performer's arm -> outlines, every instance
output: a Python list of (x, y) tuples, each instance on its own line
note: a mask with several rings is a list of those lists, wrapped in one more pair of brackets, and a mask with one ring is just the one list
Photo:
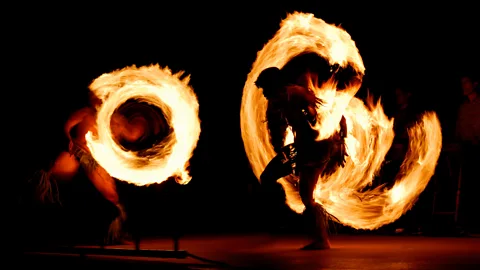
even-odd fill
[(82, 122), (86, 115), (90, 113), (92, 113), (92, 109), (88, 108), (83, 108), (73, 113), (68, 119), (64, 126), (64, 131), (66, 135), (69, 140), (72, 140), (71, 135), (70, 133), (73, 127), (74, 127), (81, 122)]
[(345, 165), (348, 154), (346, 151), (345, 139), (347, 135), (348, 131), (347, 126), (346, 119), (343, 115), (339, 124), (340, 125), (340, 129), (333, 137), (332, 157), (333, 158), (337, 161), (338, 165), (343, 167)]
[(304, 115), (306, 119), (311, 125), (315, 125), (317, 118), (317, 107), (322, 104), (323, 104), (322, 100), (316, 97), (314, 92), (304, 87), (297, 85), (288, 85), (287, 90), (289, 103), (291, 103), (296, 109), (301, 110)]
[(269, 131), (270, 135), (270, 139), (276, 153), (279, 153), (284, 145), (284, 141), (286, 132), (288, 127), (288, 124), (286, 120), (283, 116), (280, 110), (273, 105), (270, 104), (267, 109), (267, 127)]
[(462, 123), (463, 119), (459, 116), (462, 116), (461, 111), (462, 110), (459, 110), (457, 119), (456, 120), (454, 133), (454, 137), (455, 141), (460, 142), (462, 138), (464, 131), (462, 128)]
[(135, 142), (139, 140), (145, 134), (148, 124), (146, 119), (142, 117), (135, 117), (128, 122), (128, 126), (126, 126), (125, 131), (122, 135), (124, 139), (130, 142)]
[(147, 123), (146, 119), (142, 117), (135, 117), (130, 121), (121, 114), (115, 113), (112, 117), (112, 132), (117, 138), (125, 140), (129, 142), (134, 142), (141, 138), (145, 132), (146, 127)]
[(124, 133), (125, 135), (128, 131), (128, 127), (127, 129), (128, 124), (128, 120), (122, 115), (118, 113), (114, 113), (111, 118), (111, 130), (114, 136), (118, 139), (122, 138), (122, 139)]

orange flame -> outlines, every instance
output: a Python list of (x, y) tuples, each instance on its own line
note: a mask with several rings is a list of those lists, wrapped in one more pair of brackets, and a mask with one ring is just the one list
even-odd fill
[[(189, 85), (189, 75), (181, 79), (183, 72), (172, 74), (171, 70), (167, 68), (162, 69), (157, 64), (138, 68), (133, 66), (102, 75), (91, 83), (90, 90), (103, 101), (102, 105), (98, 108), (97, 123), (98, 134), (94, 135), (90, 132), (86, 134), (87, 145), (96, 161), (113, 177), (138, 185), (146, 185), (154, 183), (160, 183), (173, 176), (179, 184), (186, 184), (192, 179), (187, 171), (190, 158), (199, 138), (200, 130), (200, 122), (198, 116), (198, 102), (193, 90)], [(115, 143), (110, 126), (110, 120), (115, 110), (129, 99), (135, 99), (148, 103), (161, 109), (166, 119), (174, 132), (148, 150), (148, 155), (142, 155), (137, 151), (127, 151)]]
[[(318, 140), (326, 138), (335, 132), (342, 115), (346, 117), (348, 129), (346, 140), (348, 155), (346, 165), (327, 177), (319, 179), (314, 195), (316, 202), (320, 204), (343, 224), (360, 229), (375, 229), (394, 221), (411, 208), (418, 196), (425, 188), (434, 172), (440, 153), (442, 137), (439, 120), (434, 112), (425, 113), (421, 120), (409, 130), (410, 143), (408, 152), (394, 186), (390, 190), (382, 186), (363, 192), (361, 190), (371, 185), (374, 177), (380, 168), (393, 141), (393, 119), (388, 119), (379, 103), (374, 104), (370, 98), (365, 103), (355, 97), (361, 82), (354, 82), (342, 91), (337, 91), (335, 81), (332, 79), (319, 86), (310, 80), (310, 86), (315, 92), (316, 96), (327, 102), (326, 106), (322, 106), (317, 110), (320, 120), (315, 128), (319, 131)], [(253, 170), (258, 179), (268, 163), (276, 155), (269, 140), (269, 133), (264, 122), (267, 102), (254, 83), (262, 70), (273, 66), (281, 68), (291, 59), (300, 53), (307, 52), (314, 52), (328, 60), (330, 64), (337, 64), (343, 67), (350, 65), (362, 76), (365, 70), (362, 59), (354, 42), (346, 31), (308, 14), (296, 12), (287, 16), (276, 35), (260, 51), (244, 86), (241, 111), (241, 126), (242, 136), (247, 155)], [(286, 202), (292, 210), (301, 213), (305, 209), (295, 185), (296, 180), (292, 175), (278, 180), (286, 192)], [(293, 135), (289, 131), (287, 143), (293, 142)]]

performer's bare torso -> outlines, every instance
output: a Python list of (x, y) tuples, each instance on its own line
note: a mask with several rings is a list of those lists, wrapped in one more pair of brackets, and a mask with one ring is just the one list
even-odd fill
[[(315, 96), (313, 92), (304, 87), (296, 85), (291, 85), (286, 87), (287, 92), (282, 105), (285, 109), (283, 111), (288, 122), (295, 134), (295, 138), (296, 144), (299, 144), (314, 141), (318, 135), (318, 131), (315, 130), (313, 126), (316, 121), (316, 109)], [(307, 99), (313, 99), (313, 102), (309, 100)]]
[(319, 101), (313, 92), (307, 88), (299, 85), (289, 85), (285, 87), (285, 92), (276, 99), (270, 100), (269, 105), (270, 109), (278, 111), (277, 115), (283, 118), (287, 126), (290, 126), (294, 134), (294, 143), (298, 153), (298, 158), (302, 160), (308, 159), (307, 155), (310, 156), (309, 152), (312, 152), (315, 147), (319, 143), (316, 141), (319, 133), (314, 127), (317, 120), (317, 106), (319, 105)]

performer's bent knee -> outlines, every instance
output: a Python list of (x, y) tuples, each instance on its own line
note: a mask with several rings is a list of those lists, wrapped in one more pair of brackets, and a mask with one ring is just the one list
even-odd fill
[(68, 180), (72, 178), (77, 172), (79, 168), (80, 164), (79, 163), (74, 156), (67, 152), (62, 152), (57, 158), (54, 163), (52, 167), (50, 168), (50, 172), (56, 179), (63, 180)]

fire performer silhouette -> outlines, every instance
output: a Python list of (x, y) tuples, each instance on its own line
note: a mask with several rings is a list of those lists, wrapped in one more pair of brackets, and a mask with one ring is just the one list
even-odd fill
[[(343, 116), (340, 122), (340, 130), (328, 139), (317, 141), (318, 131), (313, 128), (317, 120), (317, 107), (323, 104), (322, 100), (316, 97), (313, 91), (309, 89), (305, 79), (311, 73), (307, 71), (299, 76), (295, 75), (297, 79), (294, 83), (290, 83), (292, 76), (286, 70), (271, 67), (262, 71), (255, 83), (257, 87), (263, 89), (263, 94), (268, 101), (266, 116), (271, 142), (278, 155), (268, 164), (261, 176), (262, 185), (270, 185), (280, 178), (290, 174), (295, 174), (299, 180), (298, 185), (301, 198), (306, 208), (304, 213), (313, 241), (302, 249), (329, 249), (328, 224), (326, 213), (320, 205), (314, 201), (314, 190), (318, 180), (323, 175), (332, 173), (337, 167), (344, 165), (346, 156), (344, 139), (346, 135), (346, 121)], [(289, 126), (292, 130), (294, 135), (294, 143), (284, 146), (285, 132)]]
[[(97, 113), (96, 108), (102, 103), (94, 94), (90, 92), (90, 106), (81, 109), (73, 113), (68, 119), (64, 127), (65, 134), (69, 140), (68, 151), (61, 152), (48, 170), (40, 170), (36, 189), (36, 199), (43, 203), (48, 202), (56, 202), (60, 203), (57, 187), (57, 181), (70, 181), (77, 173), (81, 167), (93, 185), (102, 195), (106, 199), (118, 208), (118, 214), (117, 218), (113, 220), (110, 226), (106, 243), (113, 243), (121, 241), (123, 236), (121, 226), (126, 218), (125, 211), (120, 203), (118, 194), (116, 188), (115, 180), (99, 165), (89, 152), (85, 136), (89, 131), (96, 135), (96, 117)], [(124, 142), (131, 143), (141, 141), (144, 137), (147, 125), (146, 119), (140, 116), (128, 119), (121, 114), (117, 112), (113, 114), (111, 122), (111, 128), (114, 138), (120, 143)]]

